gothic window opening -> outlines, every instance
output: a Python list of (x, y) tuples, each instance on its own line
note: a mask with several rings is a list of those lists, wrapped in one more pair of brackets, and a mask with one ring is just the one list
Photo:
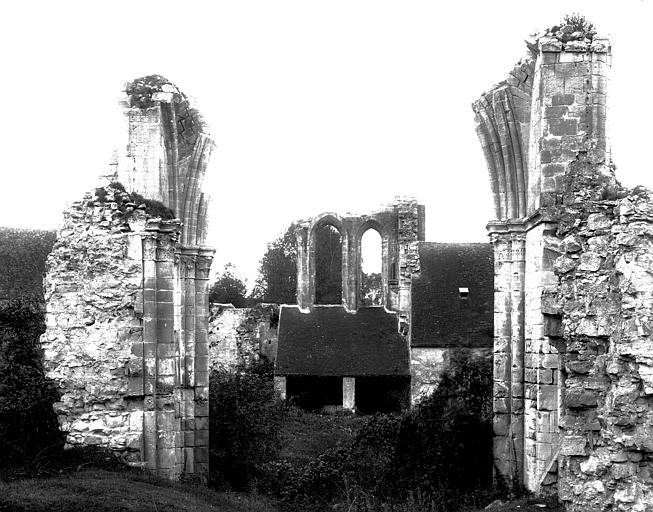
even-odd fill
[(383, 305), (382, 260), (382, 242), (380, 234), (376, 229), (370, 228), (363, 235), (361, 239), (361, 265), (360, 306), (379, 306)]
[(342, 240), (339, 232), (334, 226), (327, 224), (317, 229), (315, 233), (315, 303), (324, 305), (333, 304), (342, 305)]

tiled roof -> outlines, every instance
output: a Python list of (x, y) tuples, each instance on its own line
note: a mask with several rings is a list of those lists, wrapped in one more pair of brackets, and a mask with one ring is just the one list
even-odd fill
[(349, 376), (396, 375), (409, 375), (408, 352), (407, 340), (398, 333), (396, 314), (387, 312), (383, 307), (360, 308), (355, 314), (348, 313), (342, 306), (314, 306), (310, 313), (302, 313), (297, 306), (285, 306), (281, 307), (279, 322), (279, 339), (275, 373), (280, 375)]
[[(412, 312), (411, 347), (490, 347), (493, 343), (493, 255), (492, 246), (488, 243), (442, 243), (422, 242), (419, 247), (420, 263), (420, 277), (413, 277), (412, 286)], [(464, 288), (468, 288), (468, 295), (464, 297), (465, 293)]]

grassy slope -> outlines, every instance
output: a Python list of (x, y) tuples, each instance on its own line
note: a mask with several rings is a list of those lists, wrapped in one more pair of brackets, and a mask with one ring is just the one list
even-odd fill
[(12, 481), (8, 483), (0, 481), (0, 512), (82, 512), (130, 512), (134, 511), (157, 512), (187, 511), (208, 512), (274, 512), (274, 508), (262, 497), (231, 493), (217, 493), (202, 487), (178, 484), (131, 472), (112, 472), (101, 470), (90, 470), (51, 478)]

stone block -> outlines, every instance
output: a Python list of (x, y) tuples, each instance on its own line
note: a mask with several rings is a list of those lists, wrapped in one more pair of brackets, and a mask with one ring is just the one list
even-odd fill
[(495, 397), (493, 401), (493, 409), (495, 413), (508, 413), (510, 410), (510, 402), (508, 398), (497, 398)]
[(541, 360), (541, 364), (543, 368), (554, 369), (559, 369), (559, 356), (556, 354), (544, 354)]
[(552, 370), (548, 369), (540, 369), (536, 372), (538, 372), (538, 383), (543, 384), (553, 384), (553, 377)]
[(169, 448), (165, 448), (159, 447), (157, 451), (157, 455), (158, 467), (161, 470), (171, 469), (174, 468), (176, 461), (176, 455), (174, 447)]
[(184, 447), (194, 447), (195, 445), (195, 432), (193, 431), (184, 431), (183, 434), (184, 437), (183, 444)]
[(183, 471), (188, 474), (195, 473), (195, 460), (194, 456), (195, 448), (193, 447), (185, 447), (182, 452), (184, 461), (183, 466)]
[(578, 123), (576, 119), (548, 119), (548, 125), (550, 134), (555, 136), (576, 135), (578, 134)]
[(196, 468), (196, 471), (198, 463), (204, 463), (209, 464), (209, 450), (208, 446), (196, 446), (194, 450), (194, 456)]
[(495, 414), (493, 420), (493, 430), (495, 436), (507, 436), (509, 432), (510, 422), (510, 415), (506, 414)]
[(542, 385), (538, 387), (537, 396), (537, 405), (538, 409), (543, 410), (556, 410), (558, 407), (558, 387), (553, 385)]
[(560, 454), (562, 455), (571, 456), (582, 456), (586, 454), (585, 448), (587, 443), (587, 440), (585, 436), (579, 436), (567, 435), (563, 437)]
[(579, 409), (594, 407), (597, 405), (597, 395), (595, 392), (585, 389), (574, 388), (565, 390), (564, 402), (565, 406), (574, 409)]

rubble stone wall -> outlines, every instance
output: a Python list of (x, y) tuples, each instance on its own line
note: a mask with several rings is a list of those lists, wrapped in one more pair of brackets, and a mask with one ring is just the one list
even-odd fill
[(209, 343), (210, 369), (233, 371), (240, 366), (249, 364), (260, 359), (266, 359), (274, 364), (277, 349), (279, 308), (278, 304), (262, 304), (249, 308), (235, 308), (230, 304), (211, 304), (208, 335)]
[(143, 419), (143, 397), (134, 397), (129, 388), (129, 376), (139, 371), (132, 355), (132, 345), (142, 340), (142, 241), (138, 230), (145, 225), (145, 213), (137, 209), (127, 221), (109, 203), (87, 206), (94, 198), (90, 194), (64, 213), (64, 222), (49, 258), (45, 288), (47, 331), (42, 337), (47, 375), (54, 380), (62, 391), (61, 400), (55, 407), (68, 444), (105, 446), (117, 451), (129, 462), (141, 462)]
[[(644, 511), (653, 507), (653, 351), (651, 324), (653, 318), (653, 199), (648, 191), (638, 189), (614, 200), (602, 199), (598, 193), (593, 200), (583, 199), (572, 204), (562, 212), (557, 231), (561, 255), (553, 263), (558, 284), (545, 290), (544, 305), (557, 321), (550, 333), (560, 351), (564, 384), (562, 404), (559, 489), (560, 497), (571, 504), (569, 510), (603, 510)], [(585, 178), (590, 173), (583, 168)], [(627, 193), (619, 191), (618, 197)]]

